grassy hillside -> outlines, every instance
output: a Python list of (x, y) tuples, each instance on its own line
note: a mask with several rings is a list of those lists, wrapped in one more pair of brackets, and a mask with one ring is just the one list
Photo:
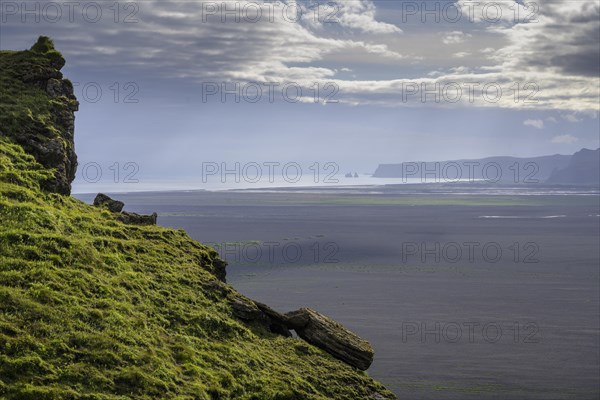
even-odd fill
[[(393, 395), (368, 376), (299, 339), (275, 335), (262, 325), (245, 323), (235, 318), (228, 299), (237, 295), (232, 288), (218, 282), (213, 272), (219, 262), (215, 251), (190, 239), (184, 231), (151, 226), (124, 225), (109, 211), (87, 205), (71, 197), (44, 190), (57, 171), (41, 165), (14, 140), (11, 130), (24, 129), (20, 124), (52, 122), (48, 115), (35, 115), (44, 108), (42, 100), (52, 101), (43, 90), (28, 87), (24, 102), (19, 97), (1, 98), (0, 141), (0, 399), (265, 399), (392, 399)], [(0, 90), (5, 94), (11, 84), (10, 73), (3, 69)], [(36, 53), (8, 53), (13, 61), (17, 56), (34, 63)], [(12, 122), (12, 116), (24, 119)]]

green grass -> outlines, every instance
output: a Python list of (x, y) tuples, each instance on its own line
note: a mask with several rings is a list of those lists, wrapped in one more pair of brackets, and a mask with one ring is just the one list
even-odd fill
[(41, 191), (39, 182), (51, 175), (8, 138), (0, 138), (0, 332), (0, 397), (8, 399), (140, 399), (163, 398), (196, 399), (365, 399), (375, 392), (391, 395), (364, 373), (355, 370), (314, 347), (308, 355), (296, 349), (305, 343), (297, 339), (275, 336), (260, 326), (249, 326), (234, 318), (228, 302), (217, 293), (207, 288), (206, 283), (216, 279), (211, 272), (217, 256), (213, 250), (192, 240), (183, 231), (151, 226), (129, 226), (116, 221), (113, 214), (85, 204), (73, 198)]
[(224, 293), (208, 283), (216, 280), (214, 272), (219, 261), (216, 251), (191, 239), (184, 231), (151, 226), (123, 225), (108, 211), (93, 207), (71, 197), (48, 192), (42, 189), (55, 172), (44, 168), (13, 139), (19, 130), (27, 131), (39, 124), (52, 131), (53, 113), (65, 106), (68, 99), (52, 100), (42, 91), (12, 79), (20, 63), (29, 63), (34, 68), (45, 68), (48, 58), (31, 51), (4, 52), (0, 53), (0, 169), (0, 399), (68, 399), (228, 399), (283, 400), (306, 399), (370, 399), (376, 392), (389, 399), (394, 396), (363, 372), (358, 371), (301, 340), (274, 335), (258, 324), (246, 324), (235, 318), (227, 297), (237, 295), (229, 286)]

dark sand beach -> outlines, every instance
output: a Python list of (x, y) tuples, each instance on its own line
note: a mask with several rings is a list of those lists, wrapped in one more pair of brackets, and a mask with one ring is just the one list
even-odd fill
[[(377, 354), (368, 373), (385, 384), (402, 399), (597, 399), (599, 395), (600, 307), (599, 301), (600, 219), (598, 195), (571, 188), (479, 188), (467, 195), (464, 187), (421, 186), (403, 187), (315, 190), (144, 193), (115, 195), (133, 212), (158, 212), (160, 225), (185, 229), (194, 239), (214, 244), (228, 261), (228, 281), (244, 294), (286, 312), (306, 305), (329, 315), (372, 342)], [(80, 195), (87, 202), (92, 196)]]

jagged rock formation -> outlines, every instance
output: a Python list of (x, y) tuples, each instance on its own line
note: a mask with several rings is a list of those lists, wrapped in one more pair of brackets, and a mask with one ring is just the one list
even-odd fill
[[(305, 307), (285, 314), (281, 314), (265, 304), (257, 302), (228, 289), (224, 284), (218, 281), (212, 281), (205, 284), (221, 298), (227, 299), (235, 316), (243, 321), (255, 323), (265, 326), (273, 333), (286, 337), (292, 337), (290, 330), (294, 330), (298, 336), (307, 342), (324, 350), (339, 360), (359, 370), (366, 371), (373, 362), (374, 353), (370, 343), (323, 314)], [(305, 347), (296, 347), (300, 349), (308, 349)], [(310, 353), (308, 350), (301, 351)]]
[(122, 201), (115, 200), (104, 194), (100, 193), (94, 198), (93, 205), (97, 207), (106, 207), (110, 211), (114, 213), (118, 213), (122, 211), (124, 204)]
[[(153, 225), (125, 224), (119, 219), (132, 218), (132, 213), (123, 213), (121, 203), (100, 195), (97, 208), (67, 195), (76, 158), (68, 156), (72, 143), (58, 126), (63, 117), (52, 113), (72, 115), (68, 86), (58, 77), (28, 80), (14, 79), (24, 73), (33, 76), (35, 71), (63, 67), (62, 57), (51, 48), (51, 41), (41, 38), (31, 51), (17, 52), (0, 51), (0, 124), (0, 287), (0, 399), (175, 399), (370, 400), (395, 399), (394, 395), (364, 373), (331, 356), (351, 352), (352, 335), (340, 330), (340, 326), (316, 313), (319, 323), (293, 325), (316, 346), (290, 336), (288, 317), (243, 296), (225, 283), (225, 264), (214, 250), (191, 239), (184, 231)], [(310, 339), (320, 331), (327, 339), (319, 341)]]
[(261, 323), (272, 332), (287, 337), (291, 337), (292, 335), (287, 325), (287, 320), (285, 316), (275, 311), (269, 307), (261, 303), (245, 298), (241, 298), (238, 296), (234, 296), (230, 301), (235, 316), (246, 321), (255, 321)]
[(93, 202), (94, 206), (107, 209), (111, 212), (118, 214), (117, 219), (125, 224), (132, 225), (157, 225), (157, 212), (150, 215), (142, 215), (135, 213), (122, 211), (125, 204), (122, 201), (114, 200), (105, 194), (99, 193), (95, 198)]
[(62, 194), (70, 194), (71, 183), (75, 178), (77, 159), (74, 149), (74, 112), (78, 110), (79, 104), (74, 96), (72, 83), (64, 78), (60, 70), (66, 62), (61, 54), (55, 50), (52, 41), (46, 37), (40, 37), (38, 41), (29, 51), (19, 52), (3, 51), (0, 63), (0, 136), (8, 136), (12, 138), (45, 167), (54, 170), (54, 177), (42, 183), (46, 190)]
[(125, 212), (121, 212), (117, 218), (117, 219), (125, 224), (132, 225), (156, 225), (157, 221), (157, 212), (150, 215), (142, 215), (135, 213)]
[(230, 299), (234, 315), (243, 320), (254, 321), (264, 324), (273, 332), (287, 337), (291, 336), (290, 330), (294, 330), (302, 339), (326, 351), (343, 362), (361, 370), (367, 370), (373, 362), (374, 352), (369, 342), (361, 338), (330, 318), (311, 309), (305, 308), (285, 314), (281, 314), (265, 305), (240, 296), (235, 296)]
[(337, 358), (361, 370), (367, 370), (373, 361), (374, 351), (369, 343), (330, 318), (311, 309), (305, 308), (286, 314), (288, 322), (288, 326), (296, 331), (301, 338), (314, 345), (323, 349)]
[(231, 301), (232, 310), (234, 315), (239, 318), (243, 320), (250, 321), (258, 320), (264, 317), (262, 311), (257, 307), (255, 303), (247, 299), (240, 296), (235, 296)]

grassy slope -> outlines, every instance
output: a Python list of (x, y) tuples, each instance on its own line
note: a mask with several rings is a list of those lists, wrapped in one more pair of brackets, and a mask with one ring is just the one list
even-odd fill
[[(210, 271), (216, 252), (192, 240), (182, 231), (152, 226), (146, 227), (128, 226), (116, 221), (113, 215), (72, 198), (42, 191), (40, 184), (53, 176), (9, 138), (0, 136), (0, 399), (230, 399), (369, 399), (375, 393), (394, 398), (383, 387), (367, 376), (298, 339), (288, 339), (274, 335), (257, 325), (247, 325), (234, 318), (228, 300), (206, 283), (216, 280)], [(15, 116), (33, 115), (31, 121), (41, 121), (35, 109), (44, 111), (43, 90), (21, 86), (17, 99), (1, 105), (0, 131), (17, 128), (6, 111), (11, 109)], [(0, 83), (1, 104), (11, 90), (11, 82), (3, 78)]]

